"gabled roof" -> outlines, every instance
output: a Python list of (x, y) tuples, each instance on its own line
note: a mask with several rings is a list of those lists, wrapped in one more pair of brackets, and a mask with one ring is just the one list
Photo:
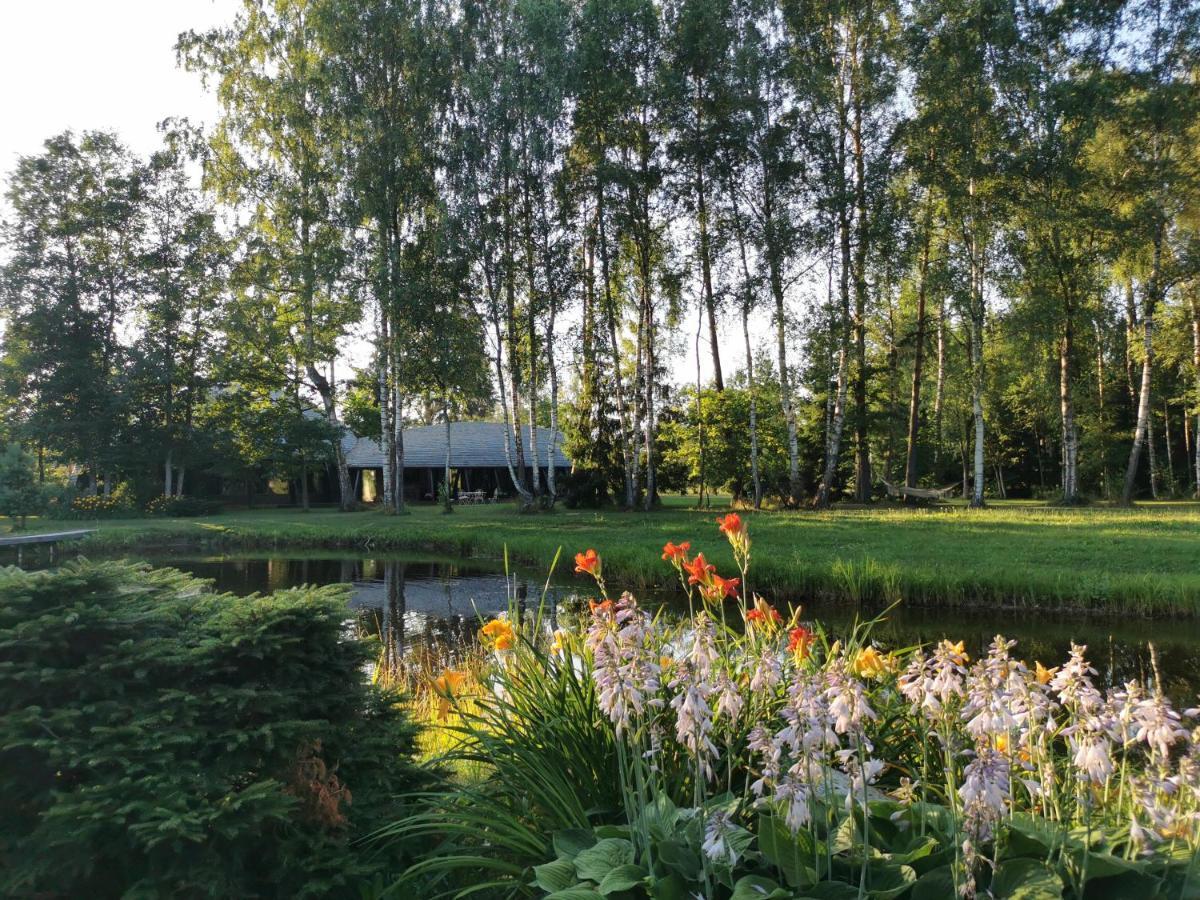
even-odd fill
[[(505, 443), (507, 437), (511, 451), (512, 441), (511, 431), (502, 423), (488, 422), (456, 422), (450, 424), (451, 468), (502, 468), (506, 466)], [(429, 426), (406, 427), (403, 432), (405, 466), (417, 468), (444, 466), (446, 450), (446, 430), (444, 424)], [(378, 442), (370, 438), (363, 438), (348, 433), (343, 439), (343, 448), (349, 468), (383, 468), (383, 454)], [(540, 426), (537, 430), (539, 464), (544, 467), (553, 437), (555, 468), (568, 468), (572, 465), (561, 450), (563, 434)], [(532, 463), (530, 452), (530, 430), (527, 426), (522, 429), (523, 447), (527, 466)]]

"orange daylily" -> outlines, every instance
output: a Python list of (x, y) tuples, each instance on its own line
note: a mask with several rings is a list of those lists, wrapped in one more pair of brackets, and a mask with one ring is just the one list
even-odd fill
[(711, 581), (707, 588), (708, 595), (714, 600), (718, 600), (729, 597), (736, 597), (738, 594), (738, 587), (740, 583), (740, 579), (734, 578), (726, 579), (714, 573), (711, 576)]
[(459, 690), (469, 677), (468, 673), (455, 670), (447, 670), (433, 681), (434, 692), (438, 695), (438, 718), (441, 722), (446, 720), (450, 712), (452, 698), (458, 694)]
[(690, 542), (685, 541), (677, 545), (669, 541), (664, 545), (662, 557), (663, 561), (669, 561), (675, 564), (679, 564), (685, 561), (687, 552), (690, 548)]
[(515, 634), (512, 627), (508, 622), (501, 619), (493, 619), (482, 628), (480, 633), (486, 639), (492, 642), (494, 649), (501, 651), (511, 650), (515, 644)]
[(590, 548), (584, 553), (577, 553), (575, 556), (576, 568), (574, 572), (588, 574), (598, 578), (601, 571), (601, 562), (600, 558), (595, 550)]
[(783, 623), (783, 618), (776, 608), (768, 603), (760, 597), (756, 595), (754, 599), (754, 607), (747, 612), (746, 617), (748, 622), (762, 623), (772, 628)]
[(689, 575), (688, 584), (699, 584), (704, 585), (709, 583), (716, 568), (705, 560), (703, 553), (698, 553), (692, 561), (683, 561), (682, 567)]
[(787, 650), (801, 658), (807, 657), (811, 647), (815, 640), (815, 636), (813, 632), (807, 628), (801, 625), (794, 628), (789, 631), (789, 641)]
[(608, 614), (612, 612), (614, 603), (610, 600), (598, 601), (590, 599), (588, 601), (590, 611), (592, 615), (603, 614)]
[(719, 526), (719, 531), (724, 534), (732, 540), (739, 537), (745, 533), (745, 525), (740, 516), (736, 513), (730, 513), (725, 516), (716, 520)]

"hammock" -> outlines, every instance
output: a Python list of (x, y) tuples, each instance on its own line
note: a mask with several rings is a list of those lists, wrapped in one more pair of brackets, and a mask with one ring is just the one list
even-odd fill
[(941, 500), (958, 490), (960, 486), (956, 483), (942, 488), (912, 488), (901, 485), (896, 485), (883, 481), (885, 487), (889, 496), (898, 498), (903, 497), (928, 500)]

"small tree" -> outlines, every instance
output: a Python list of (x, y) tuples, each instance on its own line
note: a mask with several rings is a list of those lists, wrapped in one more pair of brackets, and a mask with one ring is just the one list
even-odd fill
[(44, 490), (37, 481), (32, 461), (20, 445), (14, 443), (6, 446), (0, 457), (0, 512), (15, 521), (14, 530), (21, 530), (25, 528), (27, 516), (41, 511), (44, 501)]

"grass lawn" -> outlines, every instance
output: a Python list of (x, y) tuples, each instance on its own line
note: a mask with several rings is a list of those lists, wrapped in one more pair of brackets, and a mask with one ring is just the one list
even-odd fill
[[(826, 512), (746, 512), (753, 541), (752, 588), (797, 601), (816, 596), (857, 601), (1032, 607), (1044, 609), (1085, 608), (1119, 613), (1200, 615), (1200, 505), (1189, 503), (1149, 503), (1131, 510), (1096, 507), (1069, 510), (1033, 504), (1005, 503), (978, 512), (952, 506), (923, 510), (897, 508), (843, 509)], [(431, 550), (454, 554), (499, 556), (505, 551), (527, 563), (548, 566), (561, 546), (560, 571), (569, 570), (574, 552), (594, 546), (602, 555), (610, 588), (641, 588), (674, 577), (660, 557), (663, 542), (689, 540), (726, 574), (733, 574), (732, 558), (714, 523), (716, 512), (690, 509), (687, 498), (670, 498), (666, 508), (654, 514), (558, 510), (550, 514), (520, 515), (509, 505), (464, 507), (446, 516), (437, 507), (415, 507), (409, 515), (394, 518), (377, 511), (345, 513), (324, 509), (306, 513), (292, 509), (250, 510), (197, 519), (141, 519), (88, 522), (31, 521), (29, 532), (95, 528), (98, 532), (77, 546), (83, 552), (205, 544), (247, 548), (349, 548), (365, 550)]]

